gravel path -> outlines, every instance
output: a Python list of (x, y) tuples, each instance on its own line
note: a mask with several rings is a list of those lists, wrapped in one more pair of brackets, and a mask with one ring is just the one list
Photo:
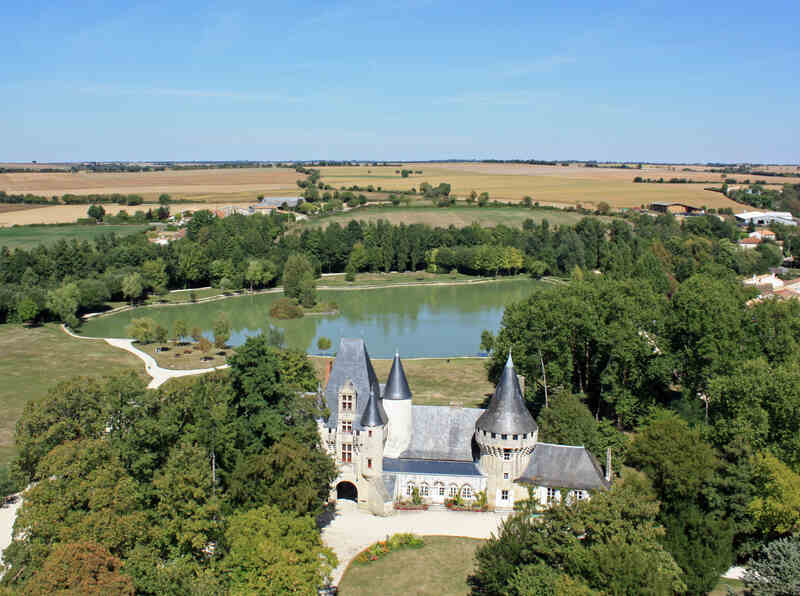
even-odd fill
[(332, 522), (322, 529), (322, 537), (325, 544), (333, 549), (339, 559), (339, 566), (333, 571), (333, 584), (337, 585), (351, 561), (356, 555), (370, 545), (396, 533), (414, 533), (420, 535), (445, 535), (486, 539), (497, 530), (500, 523), (508, 514), (443, 511), (398, 511), (387, 517), (380, 517), (357, 510), (355, 504), (350, 502), (340, 502), (337, 507), (336, 515)]

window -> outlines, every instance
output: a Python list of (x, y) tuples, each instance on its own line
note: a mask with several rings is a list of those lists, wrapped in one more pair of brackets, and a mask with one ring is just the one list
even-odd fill
[(372, 430), (369, 430), (368, 433), (368, 437), (371, 438), (372, 436)]
[(513, 434), (512, 438), (513, 438), (514, 441), (518, 440), (518, 436), (517, 434)]
[(367, 466), (370, 470), (372, 467), (372, 460), (373, 459), (369, 458), (367, 460)]
[(352, 411), (353, 407), (353, 396), (348, 394), (342, 394), (341, 404), (342, 410)]
[(422, 484), (420, 488), (420, 492), (421, 496), (426, 497), (430, 496), (429, 495), (429, 486), (426, 484)]
[(573, 490), (574, 498), (575, 500), (580, 501), (584, 500), (586, 497), (585, 491), (581, 490), (575, 490), (574, 492)]
[(522, 438), (523, 440), (527, 438), (527, 433), (523, 433)]
[(546, 501), (548, 505), (557, 502), (558, 498), (558, 492), (556, 489), (548, 487), (546, 490)]
[(406, 486), (406, 496), (412, 496), (414, 491), (415, 486), (413, 482), (408, 482)]
[(352, 444), (342, 444), (342, 463), (348, 463), (352, 462)]
[(511, 458), (511, 449), (504, 449), (503, 452), (503, 459), (507, 461), (509, 461)]
[(442, 497), (445, 495), (445, 487), (443, 486), (439, 486), (438, 490), (438, 494), (441, 498)]
[(345, 433), (352, 433), (352, 421), (344, 420), (342, 422), (342, 432)]
[(470, 486), (469, 485), (465, 485), (461, 490), (461, 494), (462, 498), (467, 499), (472, 499), (472, 490)]
[(502, 440), (506, 440), (507, 438), (507, 434), (501, 434), (501, 438)]
[(458, 490), (456, 486), (452, 485), (449, 488), (449, 496), (450, 498), (454, 498), (458, 495)]
[(509, 496), (509, 491), (507, 490), (501, 490), (501, 500), (506, 501), (508, 500)]
[(507, 480), (508, 478), (509, 480), (509, 472), (508, 474), (507, 472), (503, 474), (503, 478)]
[(491, 434), (491, 438), (494, 439), (496, 438), (496, 433), (492, 432)]

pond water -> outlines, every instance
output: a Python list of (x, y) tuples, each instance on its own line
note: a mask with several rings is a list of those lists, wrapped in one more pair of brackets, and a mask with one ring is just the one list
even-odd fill
[(513, 280), (467, 285), (399, 287), (371, 290), (319, 291), (319, 300), (339, 304), (340, 315), (313, 315), (294, 320), (277, 320), (268, 316), (270, 305), (282, 295), (277, 293), (236, 297), (212, 302), (179, 306), (148, 307), (90, 320), (81, 327), (80, 334), (96, 337), (126, 337), (125, 327), (135, 318), (148, 316), (171, 331), (176, 320), (183, 319), (189, 328), (200, 327), (209, 339), (214, 338), (211, 330), (213, 321), (221, 311), (226, 312), (231, 322), (231, 346), (242, 345), (248, 336), (256, 335), (271, 325), (284, 331), (287, 345), (318, 354), (317, 339), (324, 336), (331, 339), (332, 347), (328, 352), (332, 354), (342, 337), (359, 337), (365, 340), (372, 357), (389, 358), (398, 350), (405, 357), (473, 356), (479, 354), (481, 330), (498, 331), (505, 305), (525, 298), (543, 285), (533, 280), (517, 279)]

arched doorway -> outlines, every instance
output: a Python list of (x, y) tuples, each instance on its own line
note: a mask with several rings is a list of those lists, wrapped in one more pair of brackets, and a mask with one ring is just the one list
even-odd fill
[(355, 485), (350, 482), (344, 481), (337, 484), (337, 500), (343, 500), (341, 499), (351, 500), (357, 502), (357, 489)]

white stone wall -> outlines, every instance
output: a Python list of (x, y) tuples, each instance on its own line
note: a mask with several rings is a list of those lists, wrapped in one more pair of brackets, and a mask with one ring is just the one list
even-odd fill
[[(450, 492), (451, 486), (460, 492), (469, 485), (473, 499), (478, 492), (486, 490), (487, 484), (487, 479), (483, 477), (466, 476), (399, 474), (395, 474), (396, 478), (394, 501), (411, 501), (411, 495), (407, 494), (407, 488), (410, 481), (420, 490), (420, 495), (424, 502), (442, 504), (448, 499), (452, 498)], [(428, 496), (422, 493), (423, 484), (428, 487)], [(439, 487), (444, 487), (444, 495), (440, 494)]]

